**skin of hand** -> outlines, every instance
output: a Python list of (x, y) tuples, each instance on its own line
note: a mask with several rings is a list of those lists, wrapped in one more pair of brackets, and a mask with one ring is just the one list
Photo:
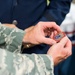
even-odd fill
[[(49, 28), (53, 28), (58, 32), (62, 31), (61, 30), (59, 26), (54, 22), (41, 22), (37, 23), (35, 26), (28, 28), (30, 29), (27, 29), (24, 37), (23, 40), (24, 43), (29, 43), (38, 45), (39, 44), (43, 43), (51, 45), (56, 43), (56, 41), (50, 38), (44, 37), (48, 35), (46, 31), (45, 33), (45, 29)], [(54, 30), (54, 32), (55, 32), (55, 31)], [(52, 35), (52, 34), (51, 33), (51, 35)]]
[(67, 58), (68, 57), (72, 54), (72, 44), (70, 40), (69, 40), (67, 36), (63, 37), (65, 38), (62, 38), (60, 42), (55, 44), (52, 46), (50, 48), (47, 53), (48, 55), (52, 56), (54, 63), (54, 65), (56, 65)]
[(17, 28), (16, 25), (12, 24), (2, 24), (10, 28)]
[(23, 31), (28, 32), (34, 28), (34, 26), (31, 26), (27, 28)]

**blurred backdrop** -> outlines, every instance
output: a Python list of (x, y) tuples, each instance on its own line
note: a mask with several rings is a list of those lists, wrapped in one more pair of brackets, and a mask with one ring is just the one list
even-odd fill
[(68, 13), (65, 19), (61, 25), (62, 30), (64, 31), (72, 42), (72, 55), (67, 59), (61, 63), (59, 65), (59, 71), (58, 75), (75, 75), (75, 0), (73, 0), (71, 4), (70, 12)]
[(73, 0), (73, 3), (75, 3), (75, 0)]

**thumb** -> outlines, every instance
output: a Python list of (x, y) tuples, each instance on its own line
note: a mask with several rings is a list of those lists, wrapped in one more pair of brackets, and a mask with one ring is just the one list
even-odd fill
[(68, 40), (67, 36), (65, 36), (65, 37), (61, 39), (59, 43), (63, 46), (65, 46)]
[(43, 43), (51, 45), (55, 44), (57, 42), (55, 40), (48, 38), (43, 38), (42, 41)]

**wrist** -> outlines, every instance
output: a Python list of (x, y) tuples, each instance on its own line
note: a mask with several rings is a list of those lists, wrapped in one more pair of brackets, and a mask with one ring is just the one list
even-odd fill
[(29, 40), (28, 39), (29, 36), (27, 32), (24, 34), (24, 35), (22, 43), (23, 44), (23, 48), (29, 48), (34, 46), (34, 44), (31, 44)]
[(30, 43), (29, 38), (28, 40), (29, 36), (28, 32), (25, 31), (25, 32), (22, 42), (23, 40), (23, 44)]
[(46, 53), (50, 56), (51, 56), (55, 66), (55, 55), (52, 54), (54, 53), (49, 52), (51, 53)]

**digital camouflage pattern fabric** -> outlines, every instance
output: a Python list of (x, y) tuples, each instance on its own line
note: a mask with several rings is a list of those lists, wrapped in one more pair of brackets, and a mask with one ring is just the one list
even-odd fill
[(51, 57), (45, 54), (21, 54), (21, 50), (23, 35), (24, 37), (25, 32), (19, 29), (16, 28), (12, 29), (14, 28), (9, 28), (0, 24), (0, 75), (54, 75), (53, 72), (53, 62)]

